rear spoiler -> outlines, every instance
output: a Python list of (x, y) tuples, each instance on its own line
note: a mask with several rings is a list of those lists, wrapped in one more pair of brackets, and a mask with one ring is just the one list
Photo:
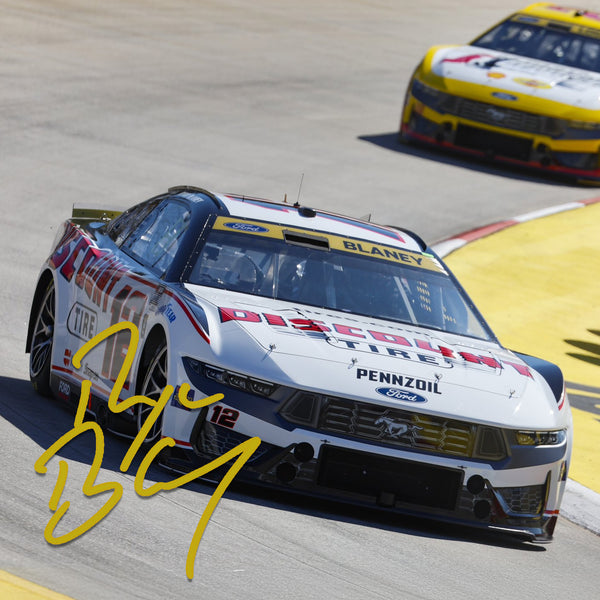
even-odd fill
[(72, 214), (72, 219), (83, 222), (87, 222), (100, 221), (107, 222), (122, 214), (123, 210), (111, 209), (99, 209), (73, 205)]

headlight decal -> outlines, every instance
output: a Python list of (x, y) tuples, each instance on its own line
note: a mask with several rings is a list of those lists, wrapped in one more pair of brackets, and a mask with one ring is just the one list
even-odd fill
[(548, 431), (521, 430), (515, 432), (516, 443), (520, 446), (557, 446), (563, 444), (566, 439), (566, 429), (560, 429), (562, 430)]

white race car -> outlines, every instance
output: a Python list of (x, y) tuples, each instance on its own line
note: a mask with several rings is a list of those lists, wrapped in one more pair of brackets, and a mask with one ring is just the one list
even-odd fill
[[(561, 370), (551, 363), (504, 349), (442, 260), (415, 234), (302, 206), (214, 193), (191, 187), (178, 187), (123, 212), (77, 209), (59, 231), (52, 251), (41, 272), (33, 300), (27, 341), (31, 380), (38, 391), (77, 405), (83, 380), (92, 381), (87, 417), (122, 435), (136, 436), (151, 410), (141, 402), (120, 413), (109, 410), (108, 400), (129, 345), (128, 335), (113, 335), (87, 353), (77, 370), (71, 360), (79, 348), (108, 327), (127, 320), (140, 330), (140, 344), (119, 402), (138, 393), (155, 400), (168, 383), (176, 388), (161, 417), (147, 435), (148, 442), (169, 436), (177, 443), (160, 454), (163, 466), (185, 473), (215, 459), (253, 436), (262, 441), (237, 477), (244, 480), (374, 508), (510, 532), (534, 541), (551, 540), (566, 482), (572, 444), (572, 421)], [(178, 388), (189, 382), (188, 401), (223, 393), (221, 401), (193, 410), (179, 400)]]

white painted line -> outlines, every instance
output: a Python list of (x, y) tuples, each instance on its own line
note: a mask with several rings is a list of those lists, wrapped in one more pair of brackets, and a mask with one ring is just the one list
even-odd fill
[(573, 480), (568, 479), (565, 492), (561, 506), (560, 515), (577, 524), (593, 532), (600, 536), (600, 494), (597, 493)]
[[(468, 231), (451, 238), (438, 242), (432, 245), (433, 250), (442, 258), (465, 245), (465, 244), (500, 231), (505, 228), (521, 223), (563, 212), (585, 207), (595, 203), (600, 202), (600, 198), (594, 198), (586, 201), (576, 202), (572, 202), (554, 206), (521, 215), (497, 224), (492, 224)], [(497, 229), (489, 231), (495, 225), (504, 225)], [(481, 232), (480, 236), (474, 236), (474, 232)]]
[(454, 239), (446, 240), (434, 245), (433, 248), (438, 256), (443, 257), (458, 249), (468, 243), (464, 240), (455, 238)]
[(514, 220), (520, 222), (524, 222), (547, 216), (574, 209), (584, 207), (584, 203), (573, 202), (535, 211), (519, 216), (515, 217)]

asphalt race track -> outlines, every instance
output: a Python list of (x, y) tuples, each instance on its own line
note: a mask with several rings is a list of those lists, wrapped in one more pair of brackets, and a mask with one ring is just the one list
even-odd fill
[[(543, 546), (439, 524), (389, 517), (237, 487), (229, 489), (217, 508), (200, 543), (192, 582), (185, 577), (185, 563), (191, 537), (214, 488), (200, 483), (145, 499), (134, 494), (133, 470), (123, 475), (117, 468), (129, 445), (109, 435), (98, 480), (122, 483), (124, 496), (108, 517), (82, 537), (60, 547), (46, 544), (43, 531), (50, 517), (49, 503), (58, 472), (58, 460), (51, 461), (47, 475), (36, 475), (33, 466), (38, 456), (72, 426), (72, 415), (32, 392), (24, 346), (29, 308), (38, 271), (50, 247), (58, 224), (70, 215), (72, 203), (125, 208), (179, 183), (276, 199), (299, 197), (305, 204), (411, 228), (433, 243), (492, 222), (600, 195), (599, 190), (397, 144), (396, 133), (405, 86), (413, 69), (429, 45), (467, 41), (520, 5), (496, 0), (464, 0), (459, 6), (437, 0), (414, 3), (401, 0), (253, 0), (166, 0), (152, 3), (140, 0), (0, 0), (0, 182), (0, 280), (0, 441), (3, 467), (0, 488), (0, 596), (10, 598), (57, 598), (63, 595), (79, 600), (192, 598), (231, 599), (429, 599), (486, 596), (497, 598), (565, 597), (596, 598), (600, 587), (600, 536), (565, 518), (559, 520), (553, 544)], [(80, 491), (94, 455), (90, 439), (79, 438), (61, 456), (70, 465), (65, 496), (73, 500), (62, 526), (72, 529), (102, 507), (105, 498), (84, 498)], [(524, 346), (533, 352), (531, 331), (524, 331)], [(159, 470), (150, 473), (151, 481), (170, 477)], [(589, 323), (592, 337), (600, 324)], [(585, 352), (596, 348), (591, 337)]]

